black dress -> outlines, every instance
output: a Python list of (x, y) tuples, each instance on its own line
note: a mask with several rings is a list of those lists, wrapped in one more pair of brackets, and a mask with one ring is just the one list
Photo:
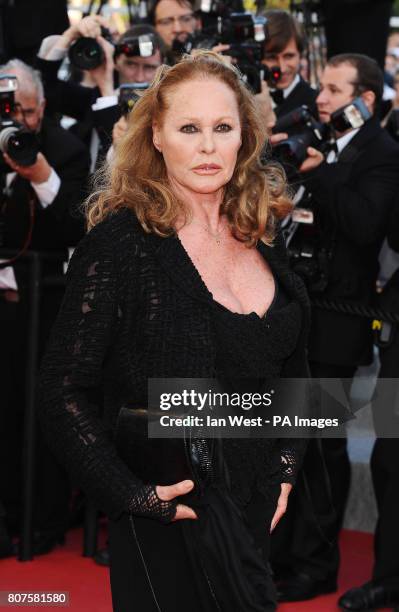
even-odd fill
[[(179, 521), (166, 527), (150, 519), (124, 516), (110, 525), (111, 580), (114, 611), (119, 612), (135, 612), (158, 610), (165, 612), (185, 612), (189, 600), (191, 612), (246, 612), (235, 600), (229, 602), (225, 591), (232, 586), (227, 584), (220, 600), (218, 594), (213, 593), (212, 577), (204, 575), (198, 556), (200, 551), (192, 546), (191, 521)], [(261, 318), (255, 313), (244, 315), (232, 312), (217, 302), (210, 303), (216, 346), (216, 377), (221, 378), (230, 392), (261, 392), (267, 379), (280, 375), (283, 362), (295, 347), (299, 331), (301, 314), (299, 305), (291, 300), (275, 279), (275, 296), (266, 314)], [(264, 564), (266, 596), (263, 600), (262, 612), (275, 611), (275, 590), (268, 561), (270, 538), (269, 529), (284, 476), (281, 475), (281, 448), (276, 452), (276, 441), (262, 439), (252, 440), (230, 438), (223, 440), (223, 454), (228, 468), (230, 488), (234, 491), (233, 500), (242, 511), (254, 546)], [(287, 464), (287, 482), (291, 480), (294, 468), (291, 457)], [(195, 498), (191, 497), (187, 503), (200, 512)], [(278, 329), (279, 343), (277, 351), (273, 337)], [(258, 477), (261, 471), (267, 471), (270, 478)], [(281, 329), (285, 329), (285, 339), (281, 334)], [(233, 544), (230, 553), (235, 554)], [(226, 573), (232, 570), (226, 565)], [(249, 343), (253, 350), (247, 351)]]
[[(42, 365), (39, 416), (49, 445), (71, 473), (74, 480), (110, 518), (111, 577), (114, 607), (117, 612), (179, 612), (189, 609), (194, 612), (247, 612), (258, 608), (219, 604), (220, 598), (229, 597), (238, 587), (245, 596), (247, 585), (242, 582), (240, 567), (248, 567), (266, 602), (261, 611), (274, 609), (272, 583), (261, 556), (267, 557), (268, 530), (281, 482), (294, 482), (305, 446), (302, 440), (264, 440), (245, 445), (245, 440), (227, 441), (223, 450), (223, 465), (229, 473), (229, 492), (222, 481), (207, 487), (204, 498), (184, 499), (197, 510), (200, 520), (167, 523), (173, 515), (173, 506), (158, 499), (153, 485), (160, 481), (146, 480), (123, 460), (113, 441), (122, 405), (147, 406), (147, 378), (225, 378), (233, 384), (242, 379), (262, 382), (269, 376), (298, 377), (307, 376), (306, 344), (309, 325), (309, 306), (304, 285), (289, 269), (280, 235), (272, 248), (259, 243), (257, 248), (269, 263), (281, 291), (264, 319), (254, 314), (236, 315), (214, 301), (177, 237), (163, 238), (144, 232), (134, 215), (127, 209), (116, 212), (92, 229), (75, 251), (69, 268), (66, 295)], [(215, 532), (215, 519), (225, 516)], [(169, 471), (168, 456), (164, 465)]]

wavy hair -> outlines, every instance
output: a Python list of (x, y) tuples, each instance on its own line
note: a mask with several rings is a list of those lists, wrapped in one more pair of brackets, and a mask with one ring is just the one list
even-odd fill
[(247, 88), (236, 68), (228, 65), (223, 57), (214, 52), (199, 50), (193, 55), (184, 56), (173, 68), (164, 65), (159, 68), (151, 85), (136, 103), (128, 118), (128, 130), (117, 146), (112, 162), (101, 169), (95, 180), (96, 189), (86, 202), (86, 215), (89, 229), (102, 220), (113, 211), (126, 207), (133, 210), (145, 231), (152, 232), (165, 237), (174, 233), (177, 220), (182, 218), (187, 222), (190, 217), (190, 212), (174, 193), (170, 186), (162, 154), (154, 147), (152, 126), (155, 122), (162, 126), (162, 120), (168, 108), (169, 94), (174, 92), (182, 82), (201, 79), (214, 79), (225, 83), (235, 94), (240, 115), (242, 141), (233, 175), (225, 187), (220, 213), (225, 215), (235, 237), (252, 245), (260, 238), (270, 244), (274, 238), (275, 220), (286, 216), (291, 209), (291, 203), (287, 194), (285, 176), (281, 167), (271, 163), (262, 164), (260, 158), (267, 139), (267, 129), (262, 121), (252, 94)]

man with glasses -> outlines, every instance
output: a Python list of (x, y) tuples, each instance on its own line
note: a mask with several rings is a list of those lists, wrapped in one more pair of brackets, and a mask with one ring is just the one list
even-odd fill
[(189, 0), (156, 0), (149, 15), (150, 19), (156, 30), (168, 47), (172, 46), (175, 39), (184, 44), (189, 35), (194, 33), (198, 26), (197, 20), (194, 14), (193, 6)]

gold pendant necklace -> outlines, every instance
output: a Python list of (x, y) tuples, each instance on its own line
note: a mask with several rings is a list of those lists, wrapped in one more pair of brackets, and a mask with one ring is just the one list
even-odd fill
[(217, 245), (221, 245), (221, 236), (225, 229), (225, 227), (220, 231), (216, 233), (215, 233), (209, 229), (210, 228), (197, 221), (194, 220), (190, 222), (198, 225), (204, 229), (215, 241)]

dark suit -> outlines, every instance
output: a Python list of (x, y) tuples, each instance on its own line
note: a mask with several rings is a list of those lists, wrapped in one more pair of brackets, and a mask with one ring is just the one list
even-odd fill
[(98, 87), (86, 87), (70, 81), (64, 81), (58, 78), (58, 71), (62, 61), (47, 60), (37, 57), (36, 66), (41, 72), (44, 84), (47, 103), (46, 110), (49, 116), (56, 117), (60, 115), (66, 115), (78, 121), (69, 130), (76, 135), (90, 148), (92, 132), (96, 128), (100, 142), (98, 154), (100, 163), (105, 156), (108, 149), (112, 143), (112, 130), (115, 123), (121, 116), (119, 105), (115, 105), (96, 111), (92, 111), (92, 106), (101, 94)]
[[(381, 364), (378, 383), (383, 385), (382, 389), (378, 387), (372, 404), (374, 421), (377, 436), (371, 459), (371, 468), (374, 491), (377, 503), (378, 517), (375, 534), (373, 579), (390, 584), (399, 584), (399, 533), (397, 522), (399, 511), (399, 324), (393, 324), (389, 343), (379, 349)], [(380, 298), (380, 306), (385, 310), (399, 314), (399, 269), (397, 269), (385, 287)], [(399, 252), (399, 199), (390, 220), (388, 239), (389, 246)]]
[[(399, 184), (399, 147), (379, 125), (378, 120), (372, 119), (364, 125), (345, 148), (335, 164), (323, 163), (305, 182), (313, 195), (315, 220), (323, 229), (327, 243), (333, 243), (333, 254), (330, 264), (330, 283), (323, 296), (340, 301), (349, 301), (365, 305), (372, 304), (375, 293), (375, 285), (379, 268), (378, 255), (387, 232), (389, 220)], [(309, 350), (310, 361), (351, 367), (371, 363), (373, 339), (369, 320), (315, 308), (312, 319), (312, 329)]]
[(317, 108), (315, 102), (317, 96), (317, 92), (304, 80), (300, 77), (300, 81), (292, 91), (275, 109), (276, 116), (279, 118), (285, 115), (303, 105), (307, 105), (313, 113), (317, 115)]
[[(45, 119), (39, 135), (40, 149), (61, 180), (59, 191), (51, 204), (45, 208), (40, 204), (29, 182), (17, 175), (11, 184), (4, 213), (5, 229), (5, 246), (19, 250), (24, 242), (29, 226), (29, 199), (34, 198), (34, 223), (30, 248), (42, 251), (59, 251), (76, 243), (84, 233), (84, 221), (78, 209), (84, 196), (88, 171), (88, 156), (84, 145), (73, 135)], [(20, 457), (22, 441), (22, 427), (25, 395), (26, 344), (29, 303), (27, 298), (28, 280), (26, 265), (18, 261), (14, 268), (18, 284), (19, 301), (14, 303), (5, 302), (4, 295), (0, 301), (0, 311), (2, 346), (0, 353), (0, 385), (2, 395), (0, 452), (12, 469), (2, 470), (1, 484), (2, 494), (13, 529), (17, 530), (20, 510)], [(43, 444), (39, 433), (37, 443), (38, 475), (35, 494), (36, 510), (35, 525), (37, 529), (62, 530), (68, 501), (68, 482)], [(62, 288), (46, 288), (41, 293), (41, 307), (39, 325), (39, 352), (43, 351), (49, 329), (57, 312), (63, 293)], [(62, 263), (45, 265), (44, 273), (62, 273)]]
[(37, 57), (36, 60), (36, 67), (41, 73), (44, 87), (46, 100), (46, 114), (52, 118), (59, 118), (60, 115), (66, 115), (77, 120), (76, 124), (70, 130), (81, 139), (89, 150), (93, 126), (92, 107), (100, 93), (98, 88), (85, 87), (77, 83), (69, 81), (64, 81), (58, 78), (58, 71), (61, 65), (62, 61), (47, 60)]
[[(342, 151), (335, 164), (323, 163), (305, 179), (305, 185), (312, 194), (315, 223), (321, 230), (322, 243), (333, 252), (329, 264), (329, 283), (325, 292), (316, 296), (363, 305), (373, 304), (378, 270), (378, 255), (387, 232), (390, 218), (399, 185), (399, 147), (380, 126), (376, 119), (370, 119)], [(293, 496), (294, 501), (289, 509), (293, 525), (290, 567), (308, 574), (315, 580), (336, 580), (339, 562), (337, 537), (342, 523), (350, 480), (350, 468), (345, 439), (324, 439), (318, 449), (316, 440), (310, 442), (303, 470), (307, 484), (316, 491), (312, 501), (316, 515), (325, 513), (327, 501), (317, 494), (314, 469), (315, 464), (324, 462), (329, 479), (336, 516), (331, 515), (327, 521), (328, 527), (324, 531), (316, 521), (309, 520), (303, 501), (306, 497), (304, 482), (300, 482)], [(347, 393), (357, 366), (370, 363), (372, 359), (373, 339), (370, 320), (313, 307), (309, 351), (310, 364), (313, 377), (346, 379), (345, 386)]]

